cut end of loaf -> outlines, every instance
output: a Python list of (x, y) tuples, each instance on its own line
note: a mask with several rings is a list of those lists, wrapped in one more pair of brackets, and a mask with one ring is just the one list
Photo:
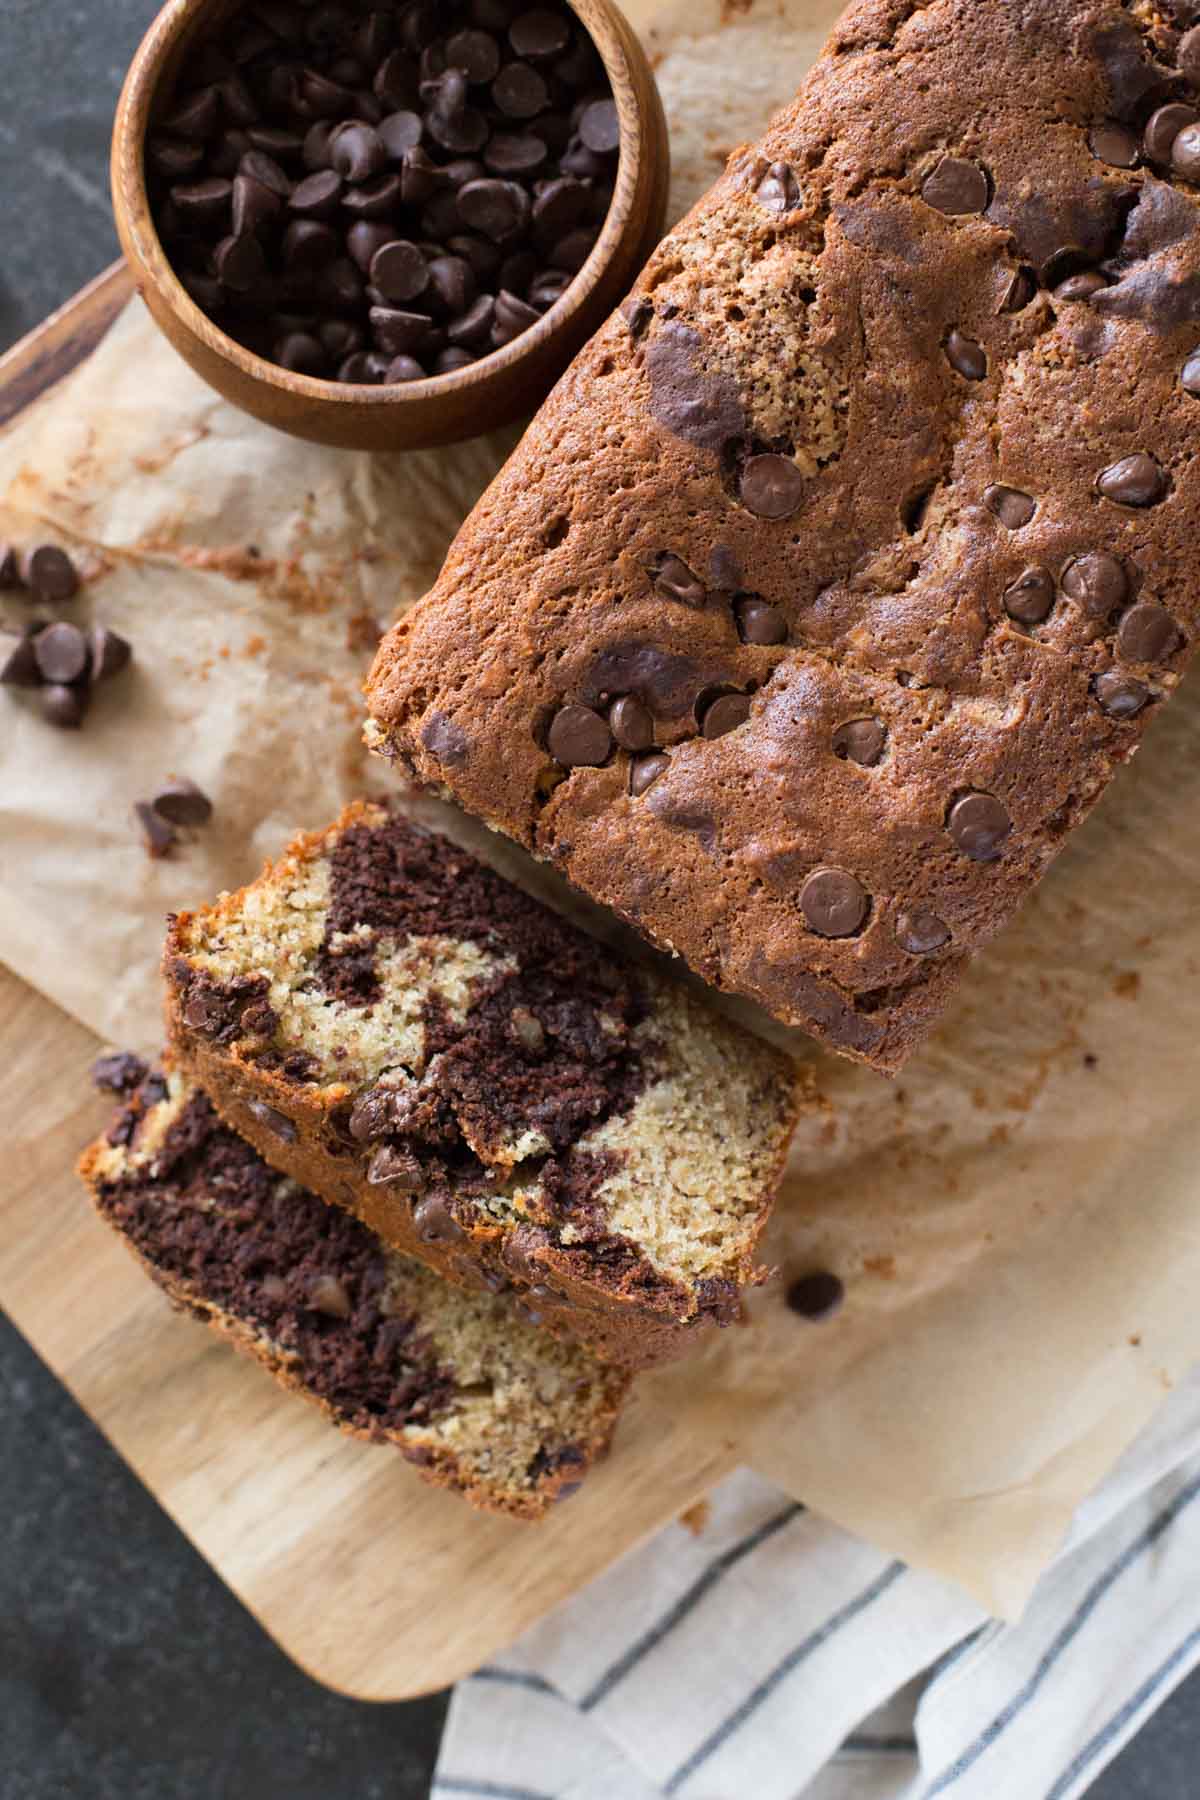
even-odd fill
[(82, 1159), (80, 1168), (100, 1215), (120, 1234), (171, 1298), (232, 1340), (353, 1435), (396, 1445), (430, 1482), (459, 1490), (482, 1509), (535, 1519), (578, 1483), (608, 1442), (628, 1379), (538, 1331), (500, 1297), (456, 1290), (419, 1264), (386, 1249), (365, 1227), (276, 1172), (219, 1120), (206, 1096), (178, 1072), (150, 1076)]

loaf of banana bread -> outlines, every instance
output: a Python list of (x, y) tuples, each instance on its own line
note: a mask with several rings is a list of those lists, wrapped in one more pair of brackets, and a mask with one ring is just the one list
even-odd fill
[(285, 1385), (315, 1402), (336, 1425), (358, 1437), (395, 1444), (428, 1481), (460, 1491), (478, 1508), (534, 1519), (579, 1483), (593, 1459), (606, 1449), (629, 1379), (540, 1331), (503, 1298), (457, 1290), (414, 1261), (387, 1250), (367, 1228), (278, 1173), (222, 1123), (202, 1091), (169, 1066), (165, 1075), (151, 1074), (118, 1112), (109, 1131), (85, 1152), (79, 1168), (100, 1214), (120, 1235), (170, 1297), (262, 1363)]
[(356, 804), (326, 831), (301, 838), (249, 888), (173, 920), (164, 956), (170, 1035), (177, 1056), (226, 1121), (280, 1170), (360, 1218), (387, 1242), (462, 1284), (515, 1288), (543, 1325), (581, 1341), (603, 1359), (633, 1368), (685, 1352), (705, 1325), (735, 1320), (742, 1287), (756, 1279), (755, 1247), (774, 1195), (798, 1109), (798, 1073), (790, 1060), (723, 1019), (679, 986), (626, 963), (452, 843), (377, 805)]
[(459, 535), (436, 586), (382, 643), (368, 687), (371, 744), (558, 868), (713, 983), (749, 996), (848, 1055), (893, 1071), (937, 1021), (972, 954), (1008, 920), (1176, 686), (1197, 630), (1194, 541), (1200, 520), (1200, 10), (1183, 0), (854, 0), (798, 96), (653, 255), (635, 293), (577, 359)]

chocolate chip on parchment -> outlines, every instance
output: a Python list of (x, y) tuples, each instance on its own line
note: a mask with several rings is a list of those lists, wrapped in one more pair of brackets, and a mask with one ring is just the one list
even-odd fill
[(759, 517), (777, 519), (788, 517), (798, 508), (803, 494), (804, 476), (791, 458), (775, 453), (761, 453), (749, 457), (740, 472), (739, 495), (747, 510)]
[(635, 756), (631, 761), (629, 777), (629, 789), (631, 796), (636, 798), (644, 794), (665, 771), (669, 765), (669, 757), (660, 751), (646, 754)]
[(12, 639), (0, 653), (0, 684), (13, 687), (36, 688), (41, 686), (44, 678), (38, 663), (33, 636), (21, 635)]
[(213, 802), (196, 784), (185, 777), (169, 781), (155, 793), (152, 803), (159, 815), (176, 825), (197, 827), (209, 822), (213, 813)]
[(1098, 676), (1094, 684), (1094, 693), (1099, 704), (1105, 713), (1117, 720), (1130, 718), (1140, 712), (1150, 698), (1150, 692), (1144, 682), (1110, 671)]
[(1061, 579), (1063, 592), (1092, 616), (1104, 617), (1125, 600), (1129, 592), (1129, 578), (1122, 560), (1106, 552), (1088, 552), (1074, 559), (1064, 567)]
[(44, 718), (50, 723), (61, 729), (78, 729), (82, 724), (89, 702), (89, 695), (85, 683), (68, 684), (49, 683), (40, 690), (39, 701)]
[(988, 204), (989, 190), (988, 177), (980, 165), (967, 159), (944, 156), (922, 183), (921, 194), (926, 203), (945, 214), (960, 215), (982, 213)]
[(848, 871), (834, 867), (825, 867), (813, 871), (802, 885), (799, 896), (800, 907), (810, 928), (820, 935), (829, 938), (844, 938), (856, 935), (866, 919), (870, 905), (869, 895), (860, 882)]
[(1005, 590), (1003, 600), (1005, 610), (1008, 615), (1021, 623), (1032, 624), (1040, 622), (1047, 617), (1054, 603), (1054, 581), (1048, 570), (1038, 564), (1025, 569)]
[(786, 1291), (786, 1304), (791, 1311), (811, 1321), (817, 1321), (830, 1317), (839, 1310), (845, 1300), (845, 1287), (841, 1279), (830, 1271), (814, 1270), (790, 1282)]
[[(149, 802), (137, 802), (133, 810), (142, 834), (144, 846), (151, 857), (157, 859), (166, 856), (177, 841), (175, 830), (168, 821), (162, 818)], [(193, 1014), (202, 1000), (202, 995), (185, 1007), (184, 1015), (187, 1022), (197, 1029), (206, 1029)]]
[(30, 589), (37, 598), (51, 604), (62, 604), (73, 598), (79, 590), (79, 577), (72, 559), (61, 547), (50, 544), (41, 544), (23, 553), (19, 559), (19, 572), (22, 583)]
[(835, 729), (832, 741), (833, 753), (840, 758), (867, 767), (875, 766), (881, 758), (886, 742), (887, 732), (882, 720), (873, 716), (864, 716), (847, 721)]
[(956, 846), (974, 861), (993, 861), (1012, 828), (1011, 819), (1003, 803), (993, 795), (979, 790), (970, 790), (959, 796), (952, 804), (947, 815), (946, 827)]
[(1159, 502), (1166, 493), (1167, 483), (1165, 472), (1157, 461), (1147, 453), (1137, 452), (1119, 460), (1105, 469), (1097, 476), (1096, 487), (1100, 494), (1115, 504), (1135, 508), (1143, 508)]
[(564, 767), (599, 766), (605, 762), (613, 747), (613, 737), (607, 721), (593, 709), (576, 703), (570, 703), (559, 709), (550, 725), (547, 742), (551, 756)]
[(1171, 615), (1161, 604), (1144, 602), (1133, 607), (1122, 617), (1116, 636), (1116, 651), (1123, 660), (1139, 663), (1152, 663), (1165, 659), (1178, 645), (1179, 633)]
[(949, 941), (951, 934), (948, 925), (930, 909), (916, 908), (899, 912), (895, 922), (895, 936), (902, 949), (913, 955), (926, 955), (941, 947)]
[(1036, 503), (1032, 497), (1024, 492), (1002, 484), (993, 484), (986, 488), (983, 495), (984, 503), (1003, 525), (1010, 530), (1020, 529), (1030, 522), (1036, 509)]
[(67, 621), (55, 621), (39, 631), (33, 641), (37, 665), (46, 683), (67, 684), (77, 681), (86, 672), (88, 664), (88, 644), (84, 632)]

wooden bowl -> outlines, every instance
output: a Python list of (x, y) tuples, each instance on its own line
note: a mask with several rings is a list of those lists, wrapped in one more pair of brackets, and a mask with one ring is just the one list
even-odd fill
[(618, 109), (621, 143), (613, 201), (597, 242), (581, 271), (540, 321), (502, 348), (461, 370), (408, 383), (375, 386), (339, 383), (291, 372), (257, 356), (226, 335), (191, 299), (167, 259), (151, 214), (143, 167), (147, 132), (170, 101), (178, 72), (192, 47), (237, 10), (241, 0), (167, 0), (133, 59), (118, 103), (113, 136), (111, 173), (116, 226), (138, 290), (163, 333), (199, 375), (229, 400), (266, 423), (298, 436), (339, 447), (374, 450), (410, 449), (460, 441), (533, 412), (568, 363), (625, 294), (662, 232), (670, 171), (665, 116), (650, 65), (630, 24), (611, 0), (566, 0), (602, 56)]

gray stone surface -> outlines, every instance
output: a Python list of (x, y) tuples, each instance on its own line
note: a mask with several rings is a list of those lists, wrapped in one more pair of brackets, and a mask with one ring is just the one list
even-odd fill
[[(0, 1325), (0, 1800), (311, 1800), (416, 1800), (427, 1793), (445, 1700), (379, 1707), (347, 1701), (308, 1681), (261, 1633), (11, 1327)], [(107, 147), (112, 108), (129, 56), (156, 8), (147, 0), (0, 0), (0, 65), (5, 71), (5, 109), (0, 121), (0, 208), (6, 250), (0, 262), (0, 349), (66, 299), (117, 254), (107, 196)], [(1182, 1686), (1091, 1790), (1093, 1800), (1194, 1800), (1200, 1789), (1200, 1679), (1198, 1674)], [(997, 1800), (1040, 1800), (1033, 1794), (997, 1796)]]

